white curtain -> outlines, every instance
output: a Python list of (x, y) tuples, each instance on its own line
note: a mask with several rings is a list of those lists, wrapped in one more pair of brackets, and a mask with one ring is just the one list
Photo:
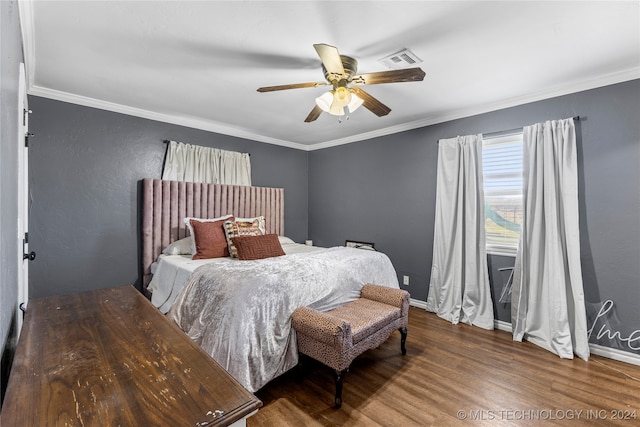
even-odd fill
[(164, 180), (176, 180), (180, 181), (251, 186), (251, 167), (249, 154), (222, 150), (215, 148), (198, 146), (174, 141), (170, 141), (166, 156), (162, 178)]
[(576, 139), (573, 118), (524, 127), (523, 161), (524, 181), (523, 203), (524, 217), (514, 271), (512, 294), (512, 327), (514, 340), (521, 341), (525, 339), (546, 349), (563, 358), (573, 358), (574, 353), (585, 361), (589, 355), (586, 317), (580, 259)]
[(482, 157), (482, 136), (478, 135), (439, 140), (438, 151), (436, 206), (434, 233), (433, 259), (426, 310), (434, 312), (440, 317), (456, 324), (461, 322), (493, 330), (494, 324), (493, 308), (489, 284), (485, 240), (485, 223)]

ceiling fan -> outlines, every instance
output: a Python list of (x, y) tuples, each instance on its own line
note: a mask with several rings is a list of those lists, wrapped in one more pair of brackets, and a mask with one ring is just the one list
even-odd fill
[(356, 85), (367, 85), (400, 82), (422, 81), (426, 73), (419, 67), (397, 70), (377, 72), (357, 75), (357, 60), (348, 56), (340, 55), (336, 47), (325, 44), (313, 44), (314, 47), (322, 62), (322, 69), (327, 82), (312, 82), (272, 86), (258, 88), (257, 92), (265, 92), (332, 85), (333, 89), (316, 99), (316, 104), (305, 120), (305, 122), (315, 121), (323, 111), (333, 115), (340, 116), (353, 112), (361, 105), (380, 117), (388, 114), (391, 109)]

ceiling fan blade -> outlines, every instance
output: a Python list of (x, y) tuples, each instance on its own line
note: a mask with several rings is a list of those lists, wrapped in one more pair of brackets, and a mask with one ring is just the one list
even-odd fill
[(351, 83), (366, 85), (399, 82), (404, 82), (421, 81), (425, 78), (425, 73), (420, 67), (414, 67), (416, 68), (369, 73), (353, 76)]
[(340, 55), (336, 47), (325, 44), (315, 44), (313, 45), (321, 60), (324, 66), (328, 73), (333, 74), (344, 74), (345, 72)]
[(351, 87), (350, 89), (352, 93), (353, 93), (359, 97), (363, 100), (363, 106), (368, 109), (372, 112), (379, 117), (387, 115), (392, 110), (368, 93), (358, 87)]
[(312, 122), (316, 120), (320, 115), (322, 113), (322, 109), (319, 106), (315, 105), (311, 112), (309, 114), (304, 121), (305, 122)]
[(304, 83), (292, 84), (272, 86), (265, 87), (261, 87), (256, 90), (259, 92), (266, 92), (283, 90), (292, 89), (302, 88), (315, 87), (324, 86), (328, 84), (325, 82), (307, 82), (309, 83)]

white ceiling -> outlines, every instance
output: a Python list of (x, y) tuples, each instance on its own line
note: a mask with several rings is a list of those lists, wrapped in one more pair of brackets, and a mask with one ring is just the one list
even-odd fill
[[(640, 1), (501, 2), (489, 1), (194, 1), (75, 1), (26, 1), (20, 3), (29, 90), (31, 94), (305, 150), (311, 150), (369, 138), (609, 84), (640, 78)], [(386, 70), (377, 60), (407, 47), (424, 61), (419, 65), (426, 73), (425, 81), (366, 86), (368, 92), (392, 109), (390, 115), (378, 117), (362, 107), (339, 125), (336, 118), (325, 113), (314, 123), (303, 122), (326, 87), (258, 93), (257, 87), (324, 80), (319, 59), (312, 44), (327, 43), (359, 61), (358, 73)]]

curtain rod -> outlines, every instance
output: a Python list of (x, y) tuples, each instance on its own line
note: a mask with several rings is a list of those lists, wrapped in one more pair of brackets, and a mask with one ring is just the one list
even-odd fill
[[(503, 136), (507, 136), (519, 133), (522, 133), (523, 127), (519, 128), (518, 128), (507, 130), (488, 133), (482, 133), (483, 137), (492, 137)], [(575, 121), (579, 121), (580, 119), (580, 115), (571, 118)]]
[[(171, 140), (163, 140), (162, 143), (167, 144), (171, 142)], [(249, 153), (245, 153), (248, 154), (250, 156), (252, 155)]]

